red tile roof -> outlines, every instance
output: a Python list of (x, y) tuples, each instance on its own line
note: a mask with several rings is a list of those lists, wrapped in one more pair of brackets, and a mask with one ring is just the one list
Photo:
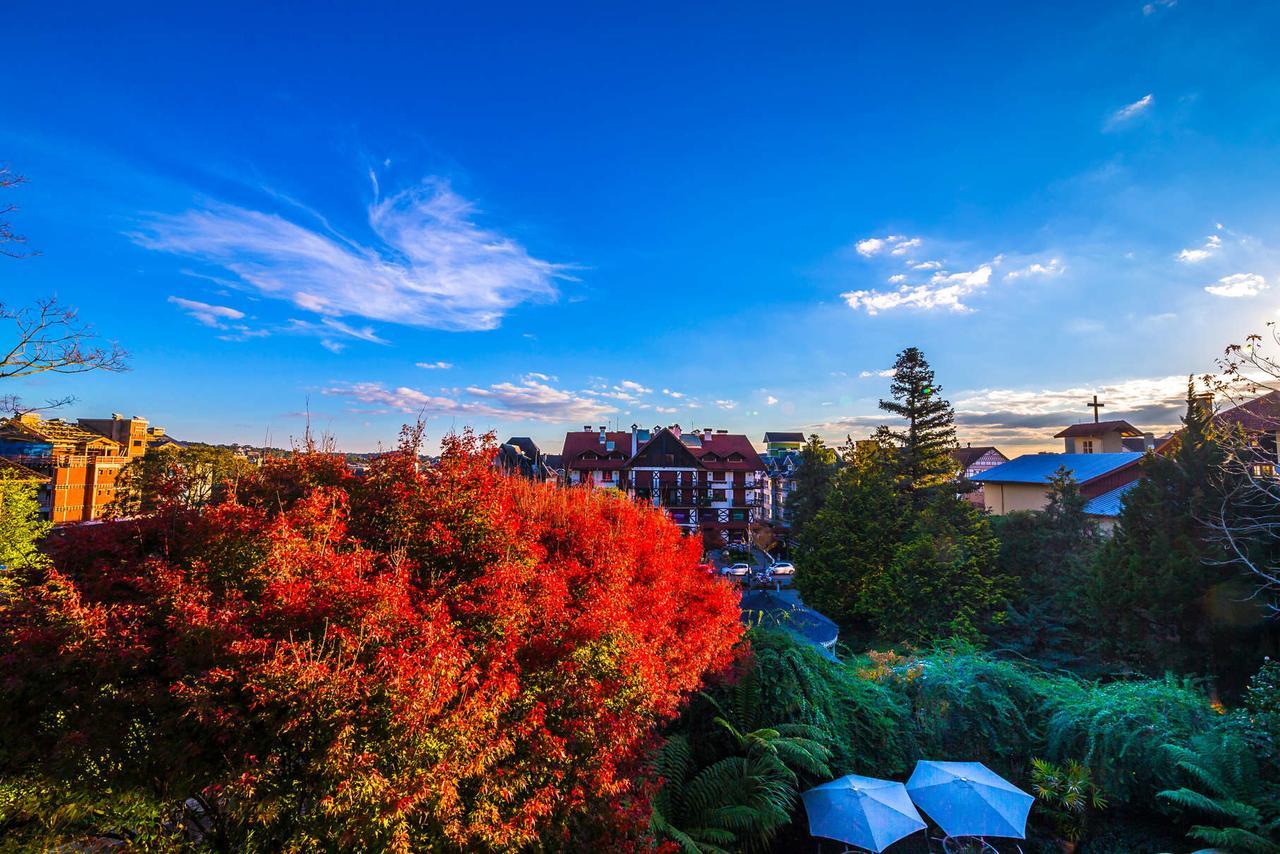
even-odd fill
[(621, 469), (632, 456), (632, 433), (628, 431), (605, 432), (606, 441), (613, 440), (615, 452), (622, 452), (622, 459), (603, 459), (607, 454), (607, 445), (599, 440), (599, 431), (578, 431), (567, 433), (562, 453), (563, 460), (565, 467), (575, 467), (584, 462), (583, 455), (589, 452), (599, 455), (600, 459), (589, 459), (585, 461), (593, 469)]
[[(742, 434), (712, 433), (709, 437), (698, 431), (700, 445), (683, 444), (707, 471), (763, 471), (767, 467), (747, 436)], [(605, 440), (614, 442), (615, 453), (622, 452), (622, 459), (607, 459), (607, 445), (600, 442), (600, 431), (575, 431), (566, 434), (563, 455), (565, 468), (582, 467), (605, 470), (624, 468), (632, 457), (632, 433), (628, 431), (606, 431)], [(651, 433), (649, 440), (637, 443), (637, 452), (667, 429)], [(596, 454), (600, 458), (583, 458), (588, 453)], [(737, 460), (729, 460), (735, 454), (741, 457)]]
[(1128, 422), (1123, 420), (1101, 422), (1089, 422), (1072, 425), (1055, 435), (1054, 438), (1082, 437), (1097, 436), (1112, 432), (1120, 432), (1122, 436), (1140, 437), (1144, 434)]

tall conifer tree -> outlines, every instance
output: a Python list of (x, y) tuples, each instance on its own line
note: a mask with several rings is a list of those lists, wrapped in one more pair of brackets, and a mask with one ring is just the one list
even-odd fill
[(899, 353), (894, 366), (894, 377), (890, 387), (892, 400), (880, 400), (879, 409), (906, 420), (905, 428), (900, 430), (882, 429), (882, 435), (898, 449), (900, 473), (903, 489), (912, 495), (914, 507), (921, 508), (939, 487), (954, 480), (958, 467), (950, 452), (956, 447), (953, 407), (941, 395), (941, 388), (935, 384), (934, 372), (918, 348), (910, 347)]

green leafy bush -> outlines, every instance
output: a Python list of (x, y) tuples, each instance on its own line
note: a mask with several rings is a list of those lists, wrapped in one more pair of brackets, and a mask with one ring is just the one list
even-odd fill
[(1193, 681), (1168, 677), (1158, 680), (1120, 681), (1103, 684), (1056, 678), (1051, 681), (1055, 688), (1046, 694), (1046, 752), (1054, 759), (1077, 758), (1093, 769), (1102, 788), (1115, 799), (1145, 806), (1153, 806), (1155, 793), (1173, 782), (1174, 771), (1165, 744), (1186, 745), (1196, 734), (1209, 730), (1220, 717)]

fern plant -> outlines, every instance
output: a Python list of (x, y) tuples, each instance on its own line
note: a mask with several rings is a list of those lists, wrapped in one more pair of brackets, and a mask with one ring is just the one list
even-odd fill
[(1166, 748), (1176, 766), (1187, 778), (1187, 786), (1160, 792), (1158, 797), (1180, 809), (1202, 816), (1209, 823), (1194, 825), (1188, 833), (1192, 838), (1231, 852), (1258, 852), (1262, 854), (1278, 854), (1280, 847), (1280, 792), (1263, 781), (1253, 749), (1237, 734), (1227, 731), (1198, 737), (1189, 748), (1170, 744)]
[(710, 723), (713, 736), (702, 741), (709, 746), (708, 755), (699, 758), (687, 733), (674, 733), (656, 756), (655, 771), (663, 782), (652, 803), (650, 828), (656, 837), (674, 842), (687, 854), (716, 854), (720, 852), (764, 850), (778, 830), (790, 822), (803, 780), (821, 780), (831, 777), (829, 735), (815, 726), (799, 723), (769, 724), (762, 719), (761, 689), (757, 671), (750, 671), (731, 689), (723, 702), (708, 695), (702, 695), (711, 714)]

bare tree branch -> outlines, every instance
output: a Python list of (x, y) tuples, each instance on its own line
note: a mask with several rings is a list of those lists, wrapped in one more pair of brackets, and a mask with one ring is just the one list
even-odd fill
[[(26, 257), (37, 253), (21, 252), (5, 247), (10, 244), (25, 244), (26, 238), (14, 232), (10, 224), (5, 217), (17, 209), (16, 205), (10, 204), (0, 205), (0, 255), (16, 258)], [(0, 167), (0, 189), (8, 189), (26, 183), (26, 179), (22, 176), (14, 173), (7, 167)]]
[(0, 321), (13, 321), (15, 335), (9, 344), (0, 344), (0, 379), (12, 379), (48, 372), (63, 374), (75, 374), (98, 370), (117, 372), (127, 369), (127, 354), (115, 342), (99, 342), (90, 326), (79, 321), (76, 310), (59, 305), (55, 297), (38, 301), (33, 306), (15, 309), (0, 303)]

